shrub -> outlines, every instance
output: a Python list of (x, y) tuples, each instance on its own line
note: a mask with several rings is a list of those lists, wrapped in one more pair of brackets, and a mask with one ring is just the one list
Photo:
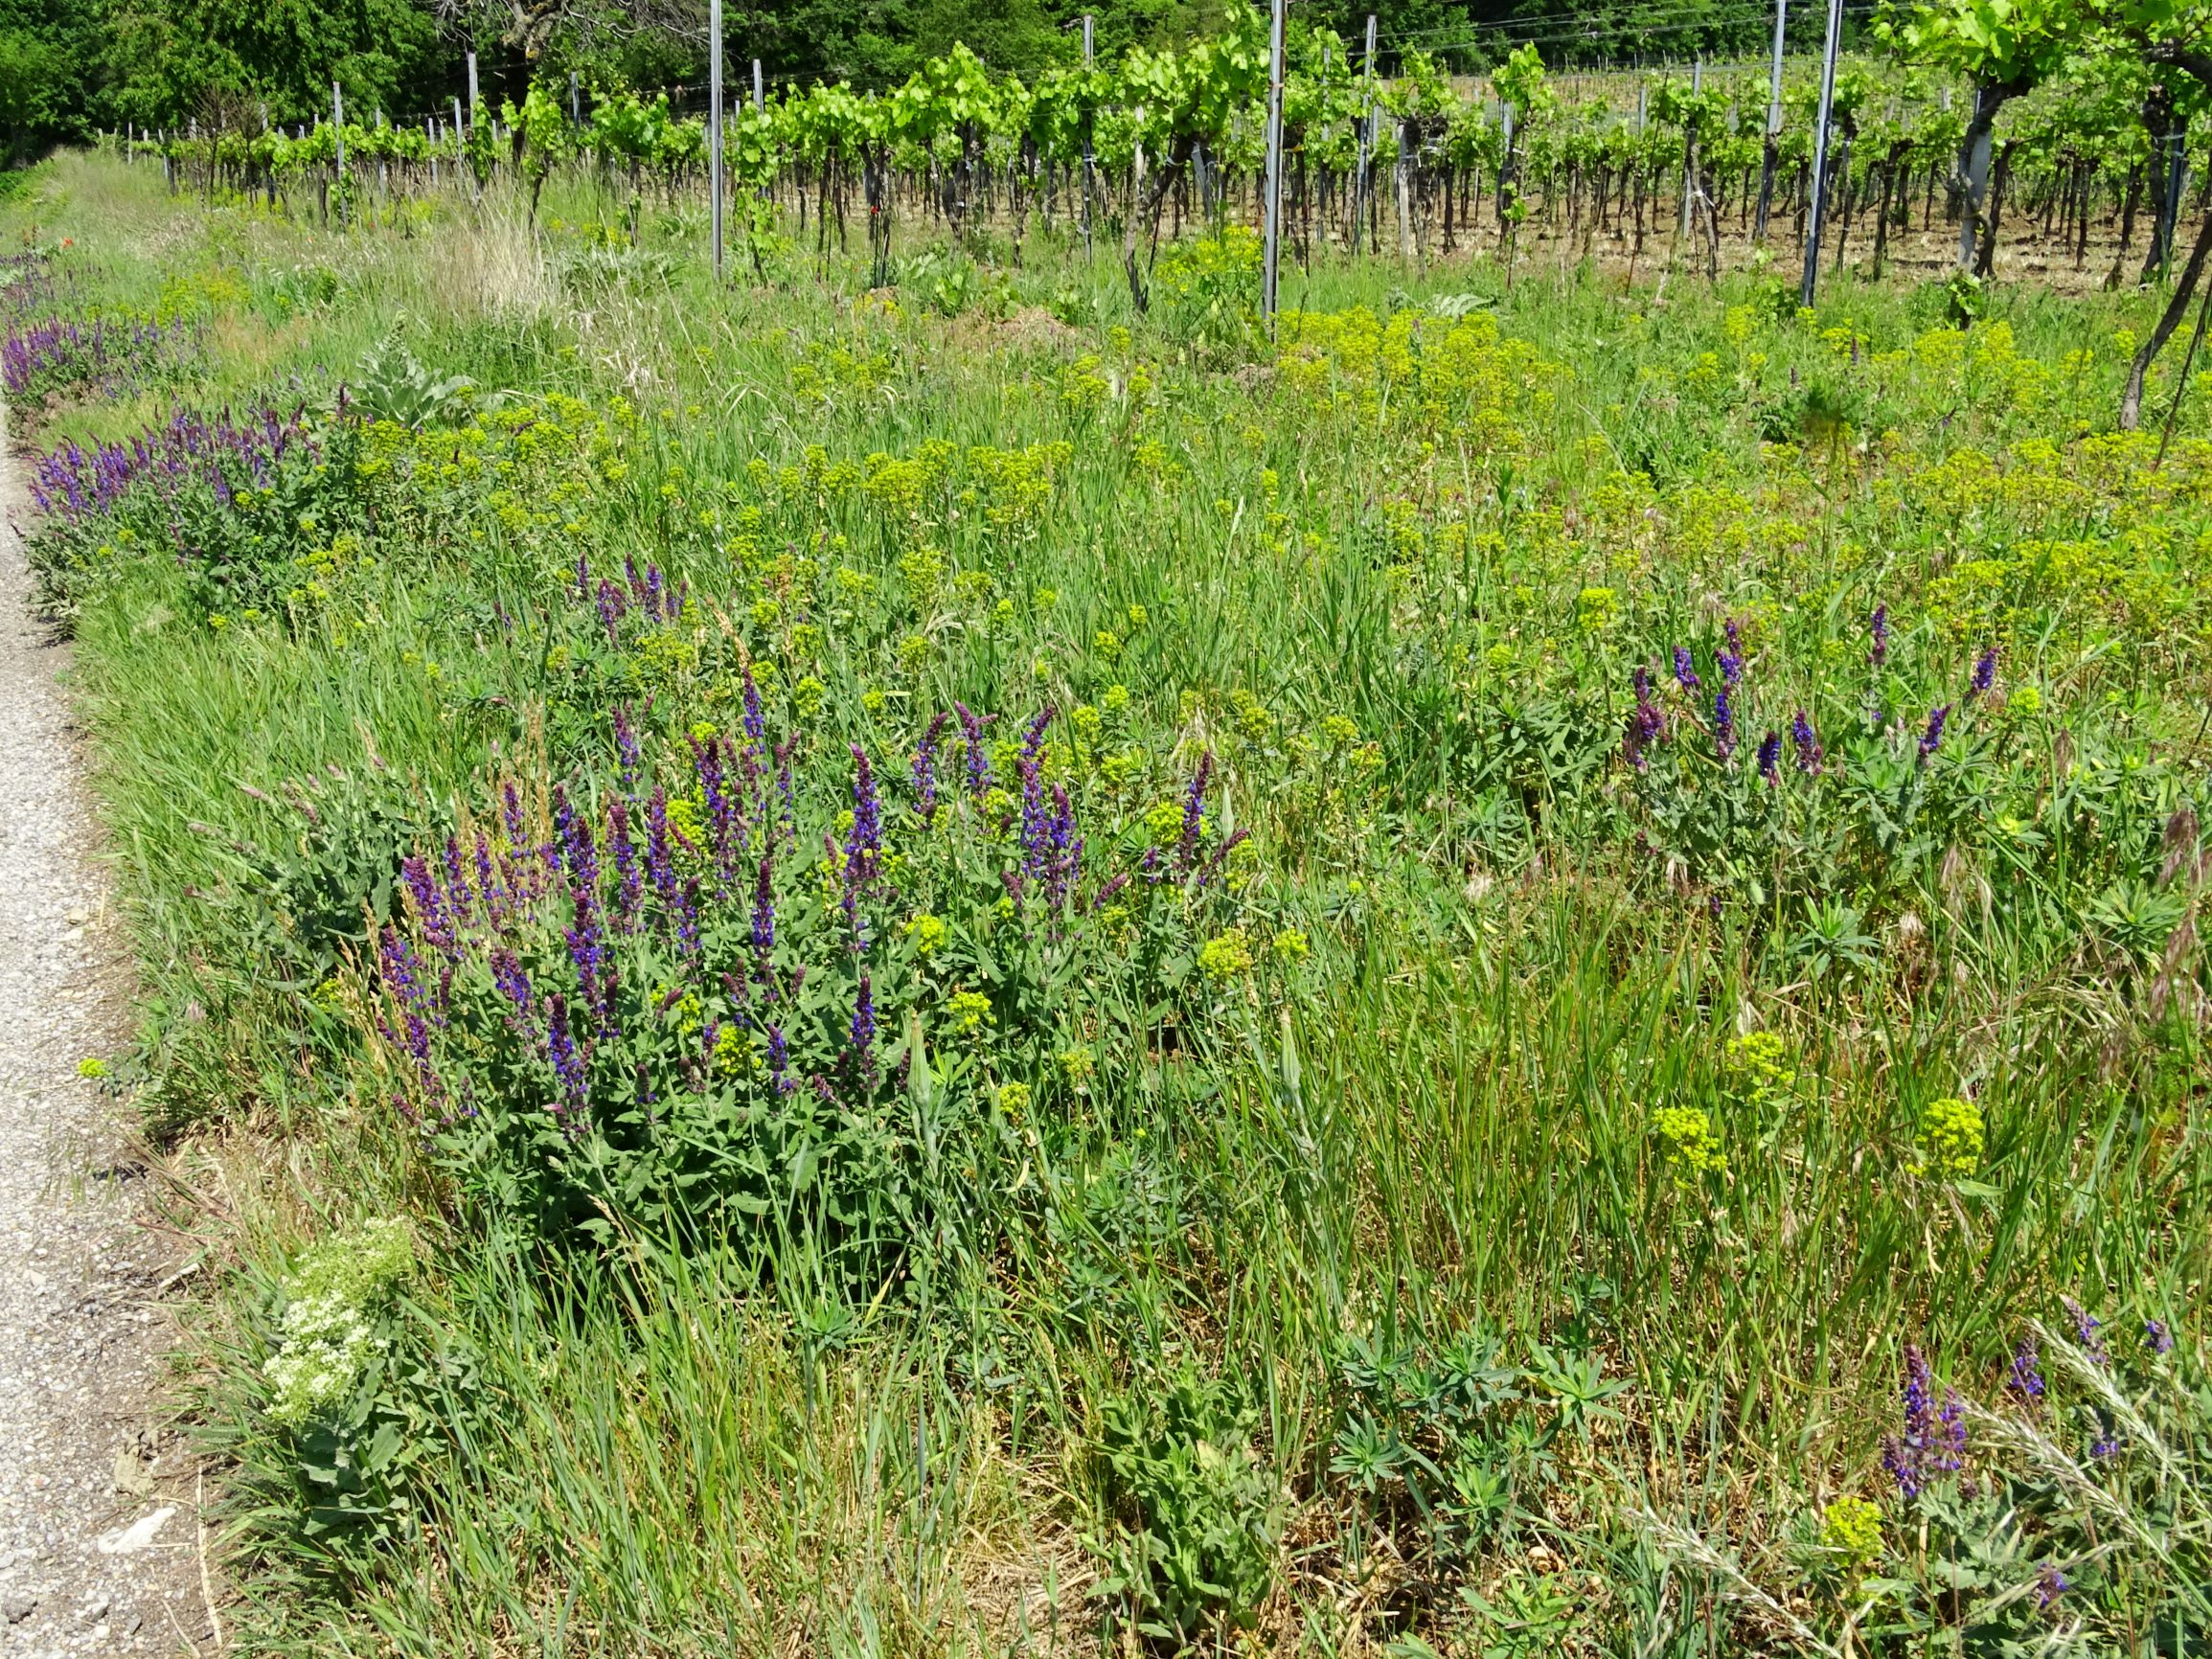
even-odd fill
[[(378, 939), (374, 1025), (391, 1097), (465, 1192), (552, 1238), (636, 1219), (657, 1230), (718, 1230), (763, 1251), (803, 1238), (861, 1277), (883, 1271), (916, 1239), (988, 1224), (992, 1148), (1013, 1131), (1010, 1099), (1068, 1100), (1089, 1083), (1062, 1061), (1088, 1029), (1125, 1053), (1152, 1038), (1144, 1023), (1197, 992), (1189, 966), (1210, 912), (1226, 899), (1217, 866), (1114, 839), (1087, 839), (1071, 796), (1041, 776), (1049, 711), (1031, 720), (1014, 757), (1013, 791), (997, 787), (979, 750), (965, 790), (938, 790), (937, 722), (915, 754), (905, 808), (888, 801), (865, 750), (853, 745), (842, 789), (817, 784), (804, 729), (771, 741), (764, 700), (747, 679), (741, 729), (727, 735), (706, 723), (645, 738), (618, 714), (612, 769), (586, 769), (555, 785), (510, 777), (478, 817), (403, 862), (405, 922)], [(1116, 896), (1119, 922), (1138, 904), (1146, 919), (1137, 949), (1092, 919)]]
[(296, 1429), (328, 1413), (352, 1391), (372, 1358), (377, 1340), (370, 1322), (383, 1310), (393, 1289), (413, 1267), (413, 1240), (405, 1221), (385, 1217), (322, 1241), (305, 1253), (285, 1284), (285, 1304), (279, 1321), (283, 1342), (264, 1369), (272, 1389), (267, 1412), (276, 1422)]
[(0, 340), (0, 386), (11, 400), (25, 402), (95, 392), (116, 398), (148, 385), (175, 383), (188, 372), (197, 345), (188, 326), (120, 316), (84, 319), (54, 318), (22, 327)]
[(1161, 255), (1154, 271), (1152, 292), (1166, 326), (1175, 337), (1226, 353), (1253, 349), (1263, 343), (1260, 315), (1261, 239), (1246, 226), (1229, 225), (1220, 234), (1173, 245)]
[[(1790, 1552), (1817, 1602), (1795, 1601), (1842, 1639), (1838, 1650), (1889, 1651), (2185, 1653), (2212, 1640), (2212, 1397), (2200, 1353), (2181, 1350), (2165, 1319), (2147, 1319), (2126, 1342), (2109, 1341), (2096, 1317), (2071, 1303), (2072, 1340), (2035, 1321), (2015, 1352), (1998, 1403), (1987, 1405), (1937, 1378), (1926, 1353), (1907, 1344), (1899, 1421), (1881, 1461), (1893, 1486), (1885, 1505), (1848, 1495), (1798, 1520)], [(1762, 1584), (1736, 1557), (1643, 1511), (1634, 1517), (1658, 1550), (1714, 1574), (1727, 1595), (1795, 1631), (1802, 1647), (1827, 1646), (1825, 1636), (1788, 1611), (1789, 1588)]]
[(130, 441), (83, 448), (71, 442), (39, 461), (32, 475), (33, 503), (45, 516), (28, 549), (46, 604), (66, 617), (129, 566), (131, 556), (159, 549), (172, 556), (185, 572), (185, 597), (194, 613), (217, 625), (278, 610), (314, 558), (359, 556), (366, 522), (354, 471), (358, 428), (264, 409), (239, 420), (181, 410)]
[(1945, 1177), (1971, 1176), (1980, 1164), (1984, 1142), (1984, 1124), (1976, 1106), (1953, 1096), (1929, 1102), (1923, 1114), (1918, 1139), (1925, 1170)]

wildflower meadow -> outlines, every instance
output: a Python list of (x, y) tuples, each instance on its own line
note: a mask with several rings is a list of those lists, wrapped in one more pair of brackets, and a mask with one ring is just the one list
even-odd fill
[(1, 203), (0, 352), (29, 556), (72, 675), (142, 973), (135, 1043), (101, 1063), (161, 1147), (173, 1222), (206, 1240), (179, 1388), (221, 1507), (215, 1549), (239, 1650), (299, 1653), (2184, 1654), (2212, 1640), (2212, 1385), (2205, 1365), (2208, 966), (2200, 939), (2212, 851), (2212, 393), (2177, 345), (2145, 372), (2139, 430), (2118, 414), (2161, 290), (1942, 283), (1843, 266), (1811, 307), (1760, 257), (1729, 270), (1318, 246), (1262, 322), (1256, 236), (1224, 208), (1139, 254), (1081, 222), (907, 224), (846, 255), (758, 208), (724, 283), (710, 273), (702, 208), (641, 205), (556, 168), (328, 219), (103, 152), (67, 152)]

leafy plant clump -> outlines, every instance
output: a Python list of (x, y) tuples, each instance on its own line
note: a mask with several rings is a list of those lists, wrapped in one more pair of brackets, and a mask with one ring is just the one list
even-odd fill
[(32, 479), (33, 501), (49, 518), (31, 547), (31, 558), (47, 603), (66, 617), (152, 550), (173, 558), (185, 577), (182, 596), (196, 618), (218, 627), (282, 613), (286, 596), (316, 580), (315, 565), (339, 565), (363, 557), (365, 524), (353, 465), (358, 450), (359, 427), (266, 407), (243, 419), (182, 411), (126, 442), (63, 445), (39, 461)]
[[(592, 769), (543, 791), (510, 778), (474, 822), (403, 861), (407, 926), (386, 925), (378, 942), (374, 1020), (393, 1099), (467, 1192), (553, 1239), (635, 1221), (655, 1230), (735, 1233), (759, 1251), (800, 1239), (859, 1276), (878, 1272), (919, 1240), (991, 1221), (973, 1191), (1020, 1143), (1006, 1104), (1016, 1094), (1034, 1111), (1086, 1076), (1093, 1057), (1154, 1040), (1143, 1011), (1188, 1004), (1166, 970), (1197, 949), (1189, 933), (1224, 901), (1219, 859), (1202, 857), (1195, 827), (1173, 847), (1099, 837), (1049, 772), (1049, 708), (1029, 720), (1001, 787), (976, 715), (936, 719), (909, 760), (904, 801), (892, 800), (865, 749), (853, 745), (843, 806), (798, 768), (806, 729), (776, 735), (748, 670), (739, 729), (641, 733), (617, 710), (612, 770)], [(682, 605), (649, 571), (638, 601), (657, 615)], [(1202, 818), (1202, 770), (1176, 823)]]
[(307, 1251), (285, 1284), (281, 1345), (264, 1369), (272, 1389), (267, 1411), (274, 1421), (295, 1430), (325, 1415), (352, 1393), (372, 1361), (378, 1338), (371, 1323), (414, 1266), (414, 1241), (405, 1221), (389, 1216), (323, 1240)]
[(1273, 1582), (1284, 1514), (1280, 1482), (1253, 1447), (1260, 1413), (1224, 1378), (1207, 1379), (1186, 1367), (1150, 1386), (1112, 1398), (1103, 1407), (1099, 1450), (1112, 1530), (1098, 1544), (1109, 1570), (1094, 1590), (1115, 1618), (1154, 1642), (1183, 1645), (1229, 1636), (1253, 1625)]
[(0, 339), (0, 387), (11, 400), (32, 406), (47, 399), (96, 395), (118, 399), (144, 389), (176, 385), (192, 371), (197, 353), (197, 339), (189, 324), (118, 315), (98, 315), (88, 318), (53, 317), (20, 326)]
[(289, 1469), (302, 1528), (308, 1535), (335, 1542), (386, 1541), (413, 1530), (406, 1471), (426, 1448), (436, 1409), (429, 1403), (442, 1359), (425, 1357), (426, 1343), (402, 1300), (418, 1269), (416, 1234), (406, 1219), (388, 1216), (331, 1235), (308, 1247), (278, 1284), (266, 1317), (272, 1347), (261, 1369), (266, 1391), (260, 1412), (286, 1451), (279, 1461)]

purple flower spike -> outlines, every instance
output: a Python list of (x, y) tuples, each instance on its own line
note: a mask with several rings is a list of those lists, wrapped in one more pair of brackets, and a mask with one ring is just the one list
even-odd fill
[(1050, 815), (1047, 811), (1041, 771), (1041, 755), (1044, 732), (1054, 711), (1048, 706), (1033, 721), (1025, 735), (1017, 763), (1021, 791), (1020, 839), (1023, 852), (1023, 875), (1029, 879), (1040, 878), (1054, 858)]
[(2022, 1400), (2031, 1403), (2041, 1398), (2045, 1392), (2045, 1381), (2041, 1369), (2039, 1348), (2033, 1336), (2022, 1339), (2013, 1357), (2006, 1388)]
[(656, 784), (648, 802), (647, 817), (648, 832), (646, 870), (648, 879), (660, 902), (664, 918), (673, 913), (678, 894), (665, 788)]
[(933, 718), (915, 753), (912, 768), (916, 810), (926, 827), (933, 827), (938, 802), (936, 768), (938, 750), (944, 729), (951, 717), (948, 711), (941, 711)]
[(1970, 699), (1988, 693), (1993, 686), (1996, 665), (1996, 648), (1993, 646), (1985, 648), (1977, 660), (1970, 683), (1968, 694)]
[(1926, 729), (1919, 741), (1918, 747), (1919, 755), (1924, 761), (1933, 756), (1940, 748), (1945, 729), (1950, 711), (1950, 705), (1940, 705), (1931, 710)]
[(756, 750), (765, 741), (765, 725), (761, 697), (748, 661), (742, 668), (743, 700), (744, 709), (743, 727), (748, 739)]
[(1780, 783), (1779, 763), (1782, 742), (1779, 733), (1770, 730), (1765, 735), (1758, 751), (1757, 768), (1759, 776), (1771, 786)]
[(751, 919), (751, 941), (764, 975), (775, 940), (775, 913), (772, 881), (772, 852), (764, 854), (760, 862)]
[(1808, 775), (1816, 775), (1822, 768), (1823, 751), (1813, 728), (1803, 709), (1794, 713), (1791, 724), (1791, 739), (1798, 769)]
[(628, 602), (623, 591), (604, 577), (598, 583), (597, 594), (598, 615), (611, 647), (620, 646), (619, 624), (628, 607)]
[(852, 1049), (856, 1060), (856, 1068), (863, 1079), (873, 1080), (874, 1073), (873, 1046), (877, 1030), (870, 975), (864, 970), (859, 974), (855, 1008), (849, 1033)]
[(562, 857), (570, 843), (573, 831), (573, 811), (558, 784), (553, 791), (553, 836), (538, 849), (541, 871), (541, 885), (549, 887), (560, 873)]
[(1934, 1444), (1937, 1455), (1932, 1466), (1939, 1472), (1954, 1472), (1963, 1467), (1967, 1443), (1964, 1401), (1955, 1391), (1947, 1390), (1945, 1402), (1937, 1416), (1937, 1430)]
[(452, 917), (423, 856), (415, 853), (402, 860), (402, 876), (426, 941), (450, 961), (458, 956), (458, 940)]
[(563, 932), (586, 1009), (603, 1024), (610, 1020), (615, 973), (607, 959), (606, 947), (596, 906), (581, 888), (572, 896), (575, 912), (573, 924)]
[(516, 1022), (527, 1020), (532, 1009), (533, 991), (527, 973), (513, 949), (499, 948), (492, 953), (490, 963), (495, 986), (513, 1007)]
[(1197, 767), (1187, 789), (1177, 851), (1176, 866), (1178, 874), (1187, 873), (1197, 862), (1203, 824), (1202, 807), (1213, 766), (1211, 751), (1202, 749)]
[(587, 1102), (588, 1086), (585, 1061), (571, 1034), (567, 1005), (562, 997), (556, 992), (548, 997), (547, 1052), (560, 1096), (557, 1110), (566, 1122), (572, 1133), (580, 1131)]
[(1076, 831), (1074, 809), (1065, 788), (1056, 783), (1052, 790), (1054, 808), (1045, 830), (1049, 855), (1039, 874), (1048, 902), (1057, 908), (1065, 903), (1080, 872), (1084, 841)]
[(679, 945), (686, 957), (696, 957), (700, 948), (699, 882), (694, 875), (685, 880), (677, 910), (677, 929)]
[(440, 1092), (431, 1053), (431, 1014), (429, 1000), (421, 981), (420, 966), (409, 942), (395, 928), (386, 926), (381, 938), (381, 966), (385, 983), (399, 1010), (403, 1034), (395, 1036), (387, 1030), (385, 1034), (403, 1047), (414, 1063), (425, 1097), (433, 1097)]
[(1905, 1382), (1904, 1390), (1904, 1429), (1901, 1436), (1891, 1437), (1885, 1446), (1882, 1462), (1907, 1502), (1920, 1496), (1938, 1477), (1957, 1472), (1963, 1466), (1966, 1440), (1963, 1400), (1951, 1390), (1939, 1409), (1934, 1402), (1931, 1374), (1925, 1354), (1916, 1343), (1905, 1347)]
[(608, 960), (599, 891), (600, 872), (591, 819), (574, 809), (563, 788), (557, 784), (554, 791), (555, 817), (560, 852), (568, 873), (572, 920), (564, 935), (586, 1008), (603, 1027), (611, 1019), (616, 975)]
[(1026, 729), (1020, 750), (1021, 759), (1034, 762), (1041, 752), (1045, 736), (1056, 710), (1048, 703), (1032, 720)]
[(843, 908), (857, 949), (861, 942), (861, 924), (858, 913), (860, 899), (873, 888), (879, 873), (882, 853), (881, 808), (870, 762), (864, 750), (857, 744), (850, 746), (855, 768), (853, 790), (854, 818), (844, 845)]
[(983, 739), (985, 721), (974, 714), (963, 703), (955, 701), (954, 710), (962, 727), (967, 754), (967, 767), (969, 794), (979, 800), (992, 785), (989, 756)]
[(1686, 692), (1697, 692), (1702, 683), (1694, 669), (1692, 654), (1688, 648), (1676, 645), (1674, 648), (1674, 673), (1679, 687)]
[(1663, 737), (1666, 717), (1653, 697), (1653, 680), (1650, 669), (1638, 667), (1631, 676), (1637, 701), (1629, 717), (1624, 741), (1624, 755), (1639, 772), (1648, 768), (1650, 747)]
[(1889, 647), (1889, 625), (1885, 604), (1879, 604), (1869, 618), (1869, 663), (1878, 669), (1886, 663)]
[(596, 891), (599, 879), (599, 867), (595, 838), (590, 819), (575, 810), (561, 786), (557, 784), (553, 792), (559, 855), (565, 864), (572, 886)]
[(1725, 685), (1716, 693), (1714, 737), (1717, 751), (1723, 760), (1731, 758), (1739, 742), (1734, 714), (1728, 690)]
[(2101, 1332), (2101, 1322), (2082, 1305), (2069, 1296), (2062, 1300), (2075, 1326), (2080, 1345), (2092, 1363), (2102, 1366), (2109, 1364), (2109, 1355)]
[(2175, 1340), (2168, 1327), (2161, 1320), (2150, 1319), (2145, 1321), (2145, 1341), (2153, 1353), (2161, 1356), (2171, 1353), (2175, 1346)]
[(1741, 681), (1744, 663), (1741, 641), (1741, 629), (1737, 619), (1730, 617), (1723, 624), (1726, 645), (1717, 658), (1724, 686), (1732, 691)]
[(739, 813), (727, 786), (725, 763), (728, 754), (723, 739), (712, 738), (702, 740), (695, 736), (689, 739), (701, 792), (707, 810), (710, 846), (717, 869), (719, 891), (726, 893), (740, 834)]
[(511, 900), (505, 885), (498, 880), (489, 838), (480, 830), (474, 842), (474, 859), (478, 889), (484, 908), (487, 922), (496, 930), (504, 930), (511, 914)]
[(608, 806), (608, 842), (613, 856), (617, 876), (614, 916), (617, 930), (626, 935), (634, 931), (642, 892), (642, 874), (630, 830), (629, 807), (624, 800), (617, 799)]
[(448, 896), (457, 926), (465, 927), (472, 922), (474, 911), (474, 901), (471, 895), (462, 849), (457, 837), (449, 833), (443, 849), (443, 859)]

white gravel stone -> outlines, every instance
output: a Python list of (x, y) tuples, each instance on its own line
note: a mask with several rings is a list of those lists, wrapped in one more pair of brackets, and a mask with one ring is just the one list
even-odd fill
[[(131, 986), (128, 953), (112, 912), (80, 744), (60, 681), (68, 652), (31, 609), (32, 586), (15, 526), (29, 518), (24, 462), (0, 441), (0, 1561), (6, 1564), (0, 1652), (176, 1653), (200, 1650), (212, 1629), (203, 1608), (190, 1484), (144, 1496), (113, 1489), (119, 1450), (171, 1443), (160, 1392), (170, 1322), (136, 1317), (177, 1265), (173, 1246), (136, 1223), (143, 1171), (125, 1151), (119, 1104), (78, 1073), (82, 1058), (110, 1056), (126, 1040)], [(100, 1554), (98, 1539), (128, 1528), (166, 1501), (186, 1508), (150, 1547), (114, 1557)]]

